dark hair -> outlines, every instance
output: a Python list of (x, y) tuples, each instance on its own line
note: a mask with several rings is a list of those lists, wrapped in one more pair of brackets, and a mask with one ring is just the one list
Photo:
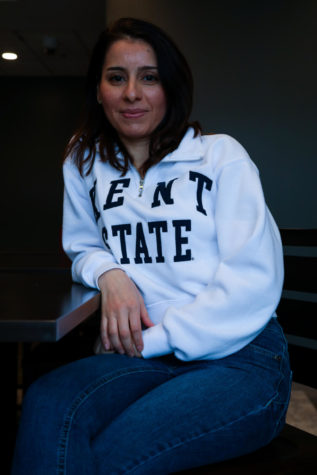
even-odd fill
[[(191, 71), (185, 58), (171, 39), (158, 27), (146, 21), (130, 18), (121, 18), (101, 34), (93, 50), (86, 80), (86, 101), (83, 119), (81, 124), (66, 147), (65, 156), (72, 155), (82, 175), (85, 166), (88, 175), (91, 170), (95, 159), (97, 146), (102, 161), (107, 161), (124, 175), (127, 171), (131, 157), (118, 136), (116, 131), (109, 122), (97, 100), (96, 91), (100, 81), (105, 57), (108, 50), (113, 43), (119, 40), (129, 38), (137, 40), (142, 40), (151, 45), (156, 55), (160, 80), (166, 96), (167, 110), (164, 118), (152, 134), (150, 142), (149, 157), (142, 167), (144, 173), (150, 167), (161, 160), (164, 156), (177, 148), (189, 126), (193, 127), (196, 136), (200, 131), (200, 126), (198, 122), (188, 123), (192, 107), (193, 83)], [(120, 162), (117, 158), (117, 146), (121, 152), (124, 160)]]

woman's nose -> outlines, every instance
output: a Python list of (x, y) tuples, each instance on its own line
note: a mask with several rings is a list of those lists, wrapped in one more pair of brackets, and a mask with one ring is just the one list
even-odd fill
[(136, 80), (131, 78), (127, 83), (125, 90), (125, 98), (130, 101), (133, 101), (141, 99), (142, 93), (141, 87), (140, 86)]

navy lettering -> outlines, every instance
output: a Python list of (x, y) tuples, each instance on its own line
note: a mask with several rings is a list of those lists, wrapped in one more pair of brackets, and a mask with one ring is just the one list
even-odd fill
[(127, 251), (125, 238), (125, 234), (127, 235), (131, 235), (131, 225), (129, 224), (122, 224), (120, 225), (112, 225), (112, 232), (113, 236), (117, 236), (119, 234), (120, 238), (121, 250), (122, 254), (122, 258), (120, 259), (120, 263), (123, 264), (129, 264), (130, 260), (127, 255)]
[[(130, 179), (118, 179), (120, 180), (115, 180), (111, 181), (111, 186), (107, 197), (106, 202), (103, 207), (104, 210), (123, 205), (124, 199), (121, 195), (116, 201), (113, 201), (114, 194), (118, 194), (123, 192), (123, 188), (129, 187)], [(122, 185), (122, 188), (117, 189), (117, 185)]]
[(102, 238), (105, 245), (109, 250), (111, 249), (107, 241), (108, 241), (108, 233), (106, 227), (103, 227), (101, 233), (102, 231)]
[(143, 230), (142, 223), (138, 222), (136, 226), (136, 241), (135, 256), (134, 260), (136, 264), (139, 264), (143, 262), (142, 259), (141, 254), (144, 254), (144, 263), (151, 263), (152, 259), (149, 255), (147, 246)]
[(191, 250), (187, 249), (183, 255), (182, 253), (182, 245), (188, 243), (188, 237), (182, 236), (182, 227), (185, 228), (185, 231), (191, 231), (191, 220), (173, 220), (172, 223), (175, 229), (175, 238), (176, 254), (174, 257), (174, 262), (186, 261), (191, 260)]
[(154, 221), (148, 223), (149, 233), (154, 233), (155, 231), (156, 239), (157, 251), (156, 262), (165, 262), (164, 255), (163, 257), (162, 251), (162, 247), (161, 232), (167, 232), (167, 222), (165, 221)]
[(171, 180), (170, 180), (166, 186), (166, 182), (161, 182), (157, 183), (157, 186), (154, 193), (153, 200), (151, 207), (157, 207), (161, 205), (161, 203), (159, 199), (159, 194), (162, 197), (165, 204), (174, 204), (174, 201), (171, 197), (171, 193), (172, 185), (176, 178)]
[(205, 215), (207, 215), (207, 211), (203, 208), (202, 199), (202, 194), (204, 186), (205, 184), (205, 188), (209, 191), (211, 190), (212, 184), (212, 180), (206, 176), (197, 172), (190, 171), (189, 174), (189, 179), (192, 181), (198, 181), (197, 188), (197, 204), (196, 208), (197, 210)]
[(100, 213), (96, 206), (95, 199), (96, 201), (96, 189), (97, 179), (96, 179), (93, 186), (90, 190), (89, 193), (92, 204), (94, 215), (96, 222), (97, 222), (100, 217)]

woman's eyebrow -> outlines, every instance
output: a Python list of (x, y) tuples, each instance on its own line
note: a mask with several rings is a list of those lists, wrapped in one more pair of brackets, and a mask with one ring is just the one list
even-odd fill
[[(108, 71), (116, 70), (117, 71), (125, 71), (126, 69), (126, 68), (119, 66), (110, 66), (112, 67), (108, 67), (107, 70)], [(149, 65), (145, 65), (137, 69), (140, 70), (147, 70), (151, 69), (158, 70), (158, 68), (157, 66)]]
[(108, 67), (107, 70), (109, 71), (113, 70), (117, 70), (124, 71), (125, 69), (125, 68), (118, 66), (111, 66), (113, 67)]
[(153, 69), (158, 70), (158, 67), (156, 66), (150, 65), (146, 65), (139, 68), (141, 70)]

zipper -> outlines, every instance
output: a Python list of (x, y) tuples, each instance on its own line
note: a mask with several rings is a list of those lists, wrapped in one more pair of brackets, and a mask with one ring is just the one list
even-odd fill
[(140, 178), (139, 183), (139, 192), (138, 197), (141, 197), (143, 193), (144, 187), (144, 178)]

